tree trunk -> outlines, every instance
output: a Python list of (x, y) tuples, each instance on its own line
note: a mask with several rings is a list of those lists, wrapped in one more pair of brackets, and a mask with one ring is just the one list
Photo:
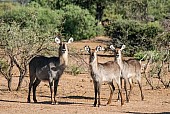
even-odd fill
[(26, 74), (26, 70), (22, 72), (20, 72), (20, 75), (18, 85), (16, 91), (19, 91), (21, 87), (23, 80)]
[(11, 90), (12, 77), (11, 77), (7, 79), (8, 83), (8, 88), (10, 92)]
[(19, 91), (21, 87), (24, 76), (20, 76), (19, 79), (18, 85), (16, 91)]

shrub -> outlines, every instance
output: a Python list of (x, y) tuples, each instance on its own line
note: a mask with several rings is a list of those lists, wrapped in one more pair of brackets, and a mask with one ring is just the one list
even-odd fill
[(116, 14), (115, 10), (116, 8), (116, 7), (115, 3), (113, 3), (111, 4), (106, 6), (105, 10), (104, 8), (103, 16), (102, 20), (108, 20), (106, 19), (110, 20), (114, 20), (113, 21), (117, 19), (122, 19), (122, 14)]
[(96, 25), (97, 22), (96, 21), (94, 17), (90, 14), (88, 10), (84, 9), (82, 9), (78, 6), (72, 5), (66, 5), (68, 6), (61, 8), (64, 10), (65, 14), (65, 21), (63, 25), (63, 35), (64, 33), (66, 37), (70, 37), (70, 36), (75, 38), (75, 40), (78, 40), (90, 38), (98, 35), (103, 33), (104, 30), (102, 26), (101, 25), (97, 26)]
[(74, 65), (72, 66), (71, 67), (71, 71), (72, 75), (77, 76), (75, 75), (81, 74), (81, 72), (82, 70), (78, 67)]
[(138, 59), (139, 60), (143, 59), (143, 60), (147, 59), (145, 58), (144, 57), (146, 53), (147, 52), (140, 51), (134, 54), (134, 58)]
[[(39, 26), (39, 31), (44, 32), (54, 32), (55, 30), (56, 29), (60, 29), (62, 25), (63, 16), (63, 12), (61, 11), (54, 11), (46, 8), (30, 7), (17, 7), (11, 11), (8, 11), (1, 16), (2, 19), (7, 23), (11, 23), (16, 22), (21, 25), (21, 29), (22, 28), (28, 27), (35, 28), (35, 26)], [(58, 31), (60, 30), (56, 30)]]
[(127, 45), (127, 50), (130, 51), (126, 53), (129, 54), (131, 57), (136, 51), (143, 50), (152, 50), (154, 47), (155, 38), (158, 34), (162, 32), (163, 30), (159, 24), (158, 22), (152, 22), (145, 24), (141, 23), (137, 21), (129, 20), (119, 20), (121, 19), (114, 21), (108, 26), (106, 28), (107, 33), (105, 34), (107, 35), (113, 39), (113, 41), (112, 43), (118, 47), (123, 44)]
[(67, 38), (70, 37), (74, 37), (75, 40), (78, 40), (90, 38), (98, 35), (102, 35), (104, 32), (104, 28), (100, 25), (96, 26), (96, 22), (97, 23), (94, 17), (90, 14), (88, 10), (82, 9), (80, 7), (73, 5), (68, 5), (62, 9), (60, 10), (52, 10), (47, 8), (43, 8), (39, 6), (39, 4), (33, 2), (26, 7), (17, 7), (12, 10), (8, 11), (1, 16), (1, 19), (3, 19), (5, 23), (11, 23), (16, 22), (21, 25), (21, 29), (27, 27), (36, 28), (38, 28), (34, 26), (38, 26), (39, 27), (38, 31), (43, 32), (43, 33), (50, 32), (53, 34), (61, 34)]
[(7, 2), (1, 3), (0, 1), (0, 16), (7, 12), (8, 11), (10, 11), (14, 9), (20, 5), (17, 3)]

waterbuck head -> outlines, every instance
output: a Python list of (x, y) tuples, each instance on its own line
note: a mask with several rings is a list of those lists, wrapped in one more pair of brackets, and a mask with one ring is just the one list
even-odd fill
[(95, 61), (97, 61), (97, 52), (99, 51), (103, 51), (105, 49), (99, 45), (99, 47), (98, 45), (95, 49), (91, 49), (89, 46), (85, 46), (84, 48), (86, 52), (87, 51), (90, 55), (89, 62), (90, 64), (94, 62)]
[(113, 51), (115, 59), (118, 59), (122, 57), (121, 53), (122, 55), (122, 50), (125, 49), (126, 46), (124, 45), (123, 44), (121, 48), (116, 48), (112, 45), (110, 45), (110, 49)]
[(59, 43), (59, 57), (61, 58), (62, 56), (62, 60), (63, 58), (65, 63), (67, 66), (68, 60), (68, 49), (67, 44), (72, 43), (73, 42), (73, 38), (71, 38), (67, 41), (69, 42), (63, 42), (57, 37), (56, 36), (55, 41), (58, 45)]

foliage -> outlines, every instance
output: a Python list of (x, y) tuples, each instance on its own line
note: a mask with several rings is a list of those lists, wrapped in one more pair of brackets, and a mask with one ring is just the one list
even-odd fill
[(51, 10), (46, 8), (42, 8), (37, 5), (38, 4), (32, 3), (33, 4), (29, 4), (29, 6), (25, 7), (18, 7), (16, 8), (12, 11), (8, 11), (1, 16), (5, 23), (12, 23), (13, 21), (21, 24), (20, 29), (25, 28), (23, 27), (29, 28), (27, 27), (34, 28), (35, 24), (37, 25), (35, 26), (39, 26), (38, 30), (44, 33), (49, 32), (55, 35), (57, 34), (61, 34), (67, 38), (72, 36), (73, 37), (77, 40), (85, 39), (93, 37), (99, 35), (103, 34), (104, 30), (102, 26), (100, 25), (96, 26), (97, 21), (95, 19), (88, 11), (89, 10), (81, 9), (80, 7), (73, 5), (69, 5), (65, 7), (63, 7), (63, 10)]
[(4, 3), (0, 3), (0, 16), (6, 12), (6, 11), (10, 11), (14, 9), (16, 9), (14, 8), (21, 6), (17, 3), (5, 2)]
[(43, 7), (48, 7), (54, 10), (55, 9), (60, 9), (67, 6), (68, 5), (72, 4), (80, 7), (83, 9), (87, 9), (90, 13), (90, 14), (94, 16), (98, 15), (98, 13), (97, 8), (100, 7), (101, 9), (101, 13), (104, 11), (102, 10), (106, 8), (105, 7), (110, 5), (110, 4), (115, 2), (115, 0), (49, 0), (51, 1), (47, 0), (31, 0), (31, 2), (36, 2), (42, 6)]
[(147, 24), (144, 24), (137, 21), (129, 20), (123, 20), (120, 19), (113, 21), (110, 25), (106, 27), (106, 31), (107, 31), (106, 35), (107, 35), (113, 39), (113, 41), (112, 43), (118, 47), (120, 47), (120, 45), (124, 44), (127, 46), (127, 50), (129, 50), (128, 54), (133, 55), (135, 51), (142, 50), (150, 50), (154, 49), (154, 42), (155, 38), (158, 34), (162, 32), (161, 26), (156, 22), (151, 22)]
[(88, 11), (89, 10), (81, 9), (80, 7), (73, 5), (67, 5), (67, 6), (62, 8), (65, 13), (65, 20), (63, 24), (63, 31), (62, 31), (65, 36), (66, 34), (66, 37), (70, 37), (70, 36), (75, 38), (75, 40), (78, 40), (90, 38), (96, 36), (100, 34), (98, 33), (102, 34), (104, 29), (102, 29), (101, 25), (96, 26), (96, 22), (95, 18), (91, 15), (90, 14)]
[[(1, 27), (0, 38), (0, 44), (3, 44), (3, 49), (5, 52), (5, 58), (8, 58), (10, 62), (8, 64), (9, 67), (10, 65), (12, 70), (13, 65), (10, 64), (15, 64), (17, 67), (20, 73), (19, 76), (19, 81), (17, 89), (18, 91), (19, 89), (23, 79), (27, 72), (27, 66), (31, 58), (35, 56), (41, 52), (47, 50), (48, 48), (50, 39), (48, 32), (47, 30), (47, 33), (41, 33), (38, 31), (38, 27), (40, 26), (35, 26), (35, 28), (24, 28), (20, 29), (20, 27), (21, 25), (15, 22), (9, 24), (1, 22), (0, 25), (1, 23), (0, 29)], [(8, 74), (9, 71), (4, 70), (3, 72), (7, 72), (3, 74)], [(52, 46), (49, 47), (50, 49)], [(10, 78), (12, 76), (11, 74)]]
[(115, 9), (116, 9), (116, 5), (113, 3), (109, 5), (104, 9), (103, 16), (102, 20), (108, 20), (106, 19), (111, 20), (113, 21), (117, 19), (122, 19), (122, 15), (120, 14), (116, 14)]
[(74, 65), (72, 66), (71, 67), (71, 73), (75, 76), (81, 73), (81, 69), (75, 65)]
[(134, 55), (134, 58), (138, 59), (136, 60), (141, 60), (141, 59), (145, 60), (147, 58), (143, 58), (145, 57), (146, 52), (140, 51), (138, 53), (137, 51)]
[(166, 48), (170, 46), (170, 42), (169, 44), (170, 40), (170, 32), (163, 32), (163, 33), (157, 36), (155, 42), (154, 41), (155, 49), (159, 50), (157, 49), (160, 49), (162, 47)]
[(142, 21), (146, 19), (147, 13), (147, 0), (129, 0), (123, 1), (125, 0), (120, 0), (116, 2), (116, 4), (115, 13), (118, 14), (123, 15), (121, 16), (125, 19), (131, 19), (140, 20)]
[[(8, 63), (4, 60), (0, 60), (0, 69), (5, 70), (9, 67)], [(0, 58), (2, 59), (1, 56)]]
[(45, 32), (48, 30), (50, 32), (54, 32), (56, 28), (57, 30), (55, 31), (60, 31), (57, 29), (61, 28), (63, 16), (62, 17), (63, 13), (62, 11), (53, 11), (49, 9), (44, 8), (30, 7), (20, 7), (16, 8), (12, 11), (7, 11), (7, 12), (3, 14), (1, 18), (7, 23), (10, 23), (15, 22), (20, 23), (21, 27), (20, 25), (21, 28), (25, 27), (29, 27), (34, 28), (35, 24), (37, 24), (37, 26), (40, 26), (38, 31)]
[(169, 15), (170, 10), (169, 9), (170, 4), (170, 0), (129, 0), (123, 1), (125, 0), (120, 0), (116, 2), (116, 4), (115, 13), (118, 14), (122, 15), (124, 19), (133, 19), (143, 21), (150, 21), (151, 17), (153, 21), (157, 20), (160, 20), (164, 18), (168, 15)]
[(160, 20), (164, 18), (169, 15), (170, 11), (169, 9), (170, 5), (170, 0), (149, 0), (148, 3), (148, 14), (154, 16), (155, 20)]
[(153, 50), (155, 51), (141, 51), (134, 54), (134, 57), (139, 60), (143, 59), (144, 60), (148, 59), (149, 58), (153, 59), (152, 60), (152, 62), (157, 62), (164, 59), (166, 53), (164, 52), (166, 51), (159, 51)]
[(73, 0), (31, 0), (31, 3), (34, 2), (38, 3), (41, 7), (48, 8), (55, 10), (55, 9), (59, 9), (66, 6), (67, 5), (73, 3)]

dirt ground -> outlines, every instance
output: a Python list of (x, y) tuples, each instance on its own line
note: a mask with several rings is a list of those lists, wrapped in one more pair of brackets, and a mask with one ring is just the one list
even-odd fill
[[(93, 83), (91, 78), (88, 73), (84, 74), (80, 74), (76, 76), (71, 75), (67, 73), (64, 73), (61, 78), (59, 83), (57, 95), (57, 100), (59, 104), (55, 105), (51, 105), (50, 100), (50, 92), (48, 82), (41, 82), (37, 89), (37, 97), (38, 103), (33, 103), (32, 96), (31, 97), (32, 103), (27, 103), (28, 86), (29, 82), (29, 76), (25, 77), (20, 91), (15, 91), (18, 81), (18, 77), (16, 76), (13, 77), (12, 86), (13, 91), (7, 91), (7, 82), (4, 77), (0, 76), (0, 114), (41, 114), (50, 114), (48, 113), (55, 114), (107, 114), (114, 113), (112, 114), (123, 113), (170, 113), (170, 89), (163, 89), (151, 90), (151, 89), (144, 78), (142, 78), (142, 84), (144, 96), (144, 101), (141, 101), (139, 88), (137, 84), (134, 85), (133, 91), (129, 103), (125, 103), (122, 107), (119, 101), (117, 101), (117, 91), (118, 93), (117, 86), (112, 99), (112, 103), (110, 105), (106, 105), (110, 92), (109, 87), (106, 83), (102, 85), (101, 94), (101, 107), (93, 107), (94, 97)], [(85, 45), (88, 44), (94, 47), (98, 44), (106, 45), (101, 40), (99, 43), (83, 42), (82, 43), (78, 42), (73, 43), (71, 46), (75, 46), (80, 49)]]

